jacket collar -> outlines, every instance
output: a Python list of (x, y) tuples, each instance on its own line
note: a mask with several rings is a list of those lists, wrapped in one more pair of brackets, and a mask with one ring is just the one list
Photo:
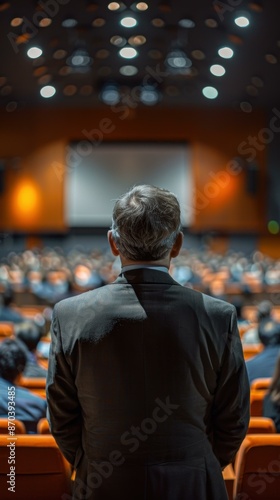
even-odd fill
[(137, 283), (166, 283), (181, 286), (169, 275), (171, 274), (167, 273), (153, 269), (145, 268), (140, 268), (138, 269), (130, 270), (120, 274), (118, 278), (114, 282), (115, 284), (126, 283), (136, 284)]

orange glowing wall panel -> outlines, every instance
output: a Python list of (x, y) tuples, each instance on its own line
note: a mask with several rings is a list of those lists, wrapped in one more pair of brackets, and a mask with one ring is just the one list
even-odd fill
[(0, 231), (21, 231), (25, 232), (62, 231), (67, 230), (64, 218), (64, 186), (67, 158), (67, 144), (73, 140), (83, 140), (83, 147), (98, 147), (99, 142), (114, 140), (142, 140), (161, 141), (184, 140), (188, 142), (191, 148), (191, 166), (195, 181), (192, 205), (195, 215), (193, 231), (208, 231), (213, 229), (224, 231), (265, 231), (266, 161), (266, 148), (256, 151), (256, 158), (259, 168), (259, 191), (253, 196), (246, 191), (246, 172), (241, 170), (237, 175), (232, 168), (232, 159), (239, 155), (243, 160), (250, 156), (248, 149), (248, 136), (258, 136), (260, 130), (266, 126), (265, 117), (261, 112), (254, 112), (249, 115), (240, 111), (213, 109), (204, 110), (175, 108), (171, 109), (143, 108), (129, 109), (123, 105), (112, 109), (108, 107), (77, 109), (44, 109), (24, 110), (8, 113), (4, 111), (0, 113), (0, 130), (1, 136), (0, 157), (6, 159), (19, 157), (16, 167), (9, 166), (6, 170), (4, 192), (0, 196)]

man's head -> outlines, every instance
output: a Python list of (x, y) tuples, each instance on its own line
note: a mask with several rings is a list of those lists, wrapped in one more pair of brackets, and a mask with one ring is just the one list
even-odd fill
[(10, 339), (6, 339), (0, 343), (0, 377), (12, 383), (16, 383), (17, 379), (22, 373), (25, 367), (27, 359), (24, 351), (17, 340)]
[(36, 351), (37, 346), (41, 338), (41, 331), (39, 327), (34, 323), (29, 321), (30, 322), (23, 322), (16, 326), (16, 336), (28, 349), (30, 352)]
[(140, 185), (133, 188), (117, 200), (113, 209), (112, 222), (112, 227), (109, 233), (109, 239), (113, 253), (117, 255), (119, 254), (128, 261), (142, 262), (153, 261), (160, 261), (169, 257), (175, 257), (179, 252), (182, 243), (182, 239), (179, 202), (174, 194), (164, 189), (148, 185)]

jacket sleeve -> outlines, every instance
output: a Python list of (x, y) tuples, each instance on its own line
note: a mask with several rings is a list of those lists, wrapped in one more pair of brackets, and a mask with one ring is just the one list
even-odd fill
[(246, 367), (244, 359), (241, 341), (237, 325), (236, 312), (234, 308), (231, 317), (229, 332), (224, 333), (225, 345), (221, 367), (218, 377), (218, 382), (212, 410), (213, 436), (213, 450), (223, 468), (232, 462), (246, 434), (250, 417), (250, 389)]
[(59, 322), (57, 314), (57, 306), (55, 306), (53, 313), (51, 328), (51, 344), (46, 388), (48, 408), (47, 415), (51, 431), (60, 449), (67, 460), (75, 467), (82, 454), (81, 436), (82, 422), (82, 415), (74, 379), (73, 375), (64, 353)]

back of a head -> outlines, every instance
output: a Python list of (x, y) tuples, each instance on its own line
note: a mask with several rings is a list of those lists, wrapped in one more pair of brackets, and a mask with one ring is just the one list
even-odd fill
[(16, 328), (16, 336), (19, 340), (25, 344), (29, 351), (35, 351), (38, 344), (41, 338), (41, 333), (40, 329), (35, 323), (29, 322), (24, 322), (19, 324)]
[(269, 300), (265, 300), (261, 302), (260, 302), (258, 306), (257, 307), (257, 320), (260, 321), (261, 321), (266, 318), (270, 317), (273, 305), (272, 304)]
[(115, 242), (121, 254), (127, 258), (134, 261), (155, 261), (164, 258), (172, 247), (181, 229), (180, 208), (179, 202), (174, 194), (164, 189), (148, 185), (139, 185), (134, 187), (116, 201), (113, 211), (112, 222), (112, 234)]
[(0, 343), (0, 376), (9, 382), (14, 383), (18, 375), (23, 372), (27, 361), (26, 355), (23, 349), (20, 345), (18, 341), (13, 339), (6, 339)]
[(258, 328), (258, 332), (260, 340), (264, 346), (279, 346), (279, 350), (280, 348), (280, 323), (274, 320), (273, 318), (268, 317), (263, 319), (260, 323)]

